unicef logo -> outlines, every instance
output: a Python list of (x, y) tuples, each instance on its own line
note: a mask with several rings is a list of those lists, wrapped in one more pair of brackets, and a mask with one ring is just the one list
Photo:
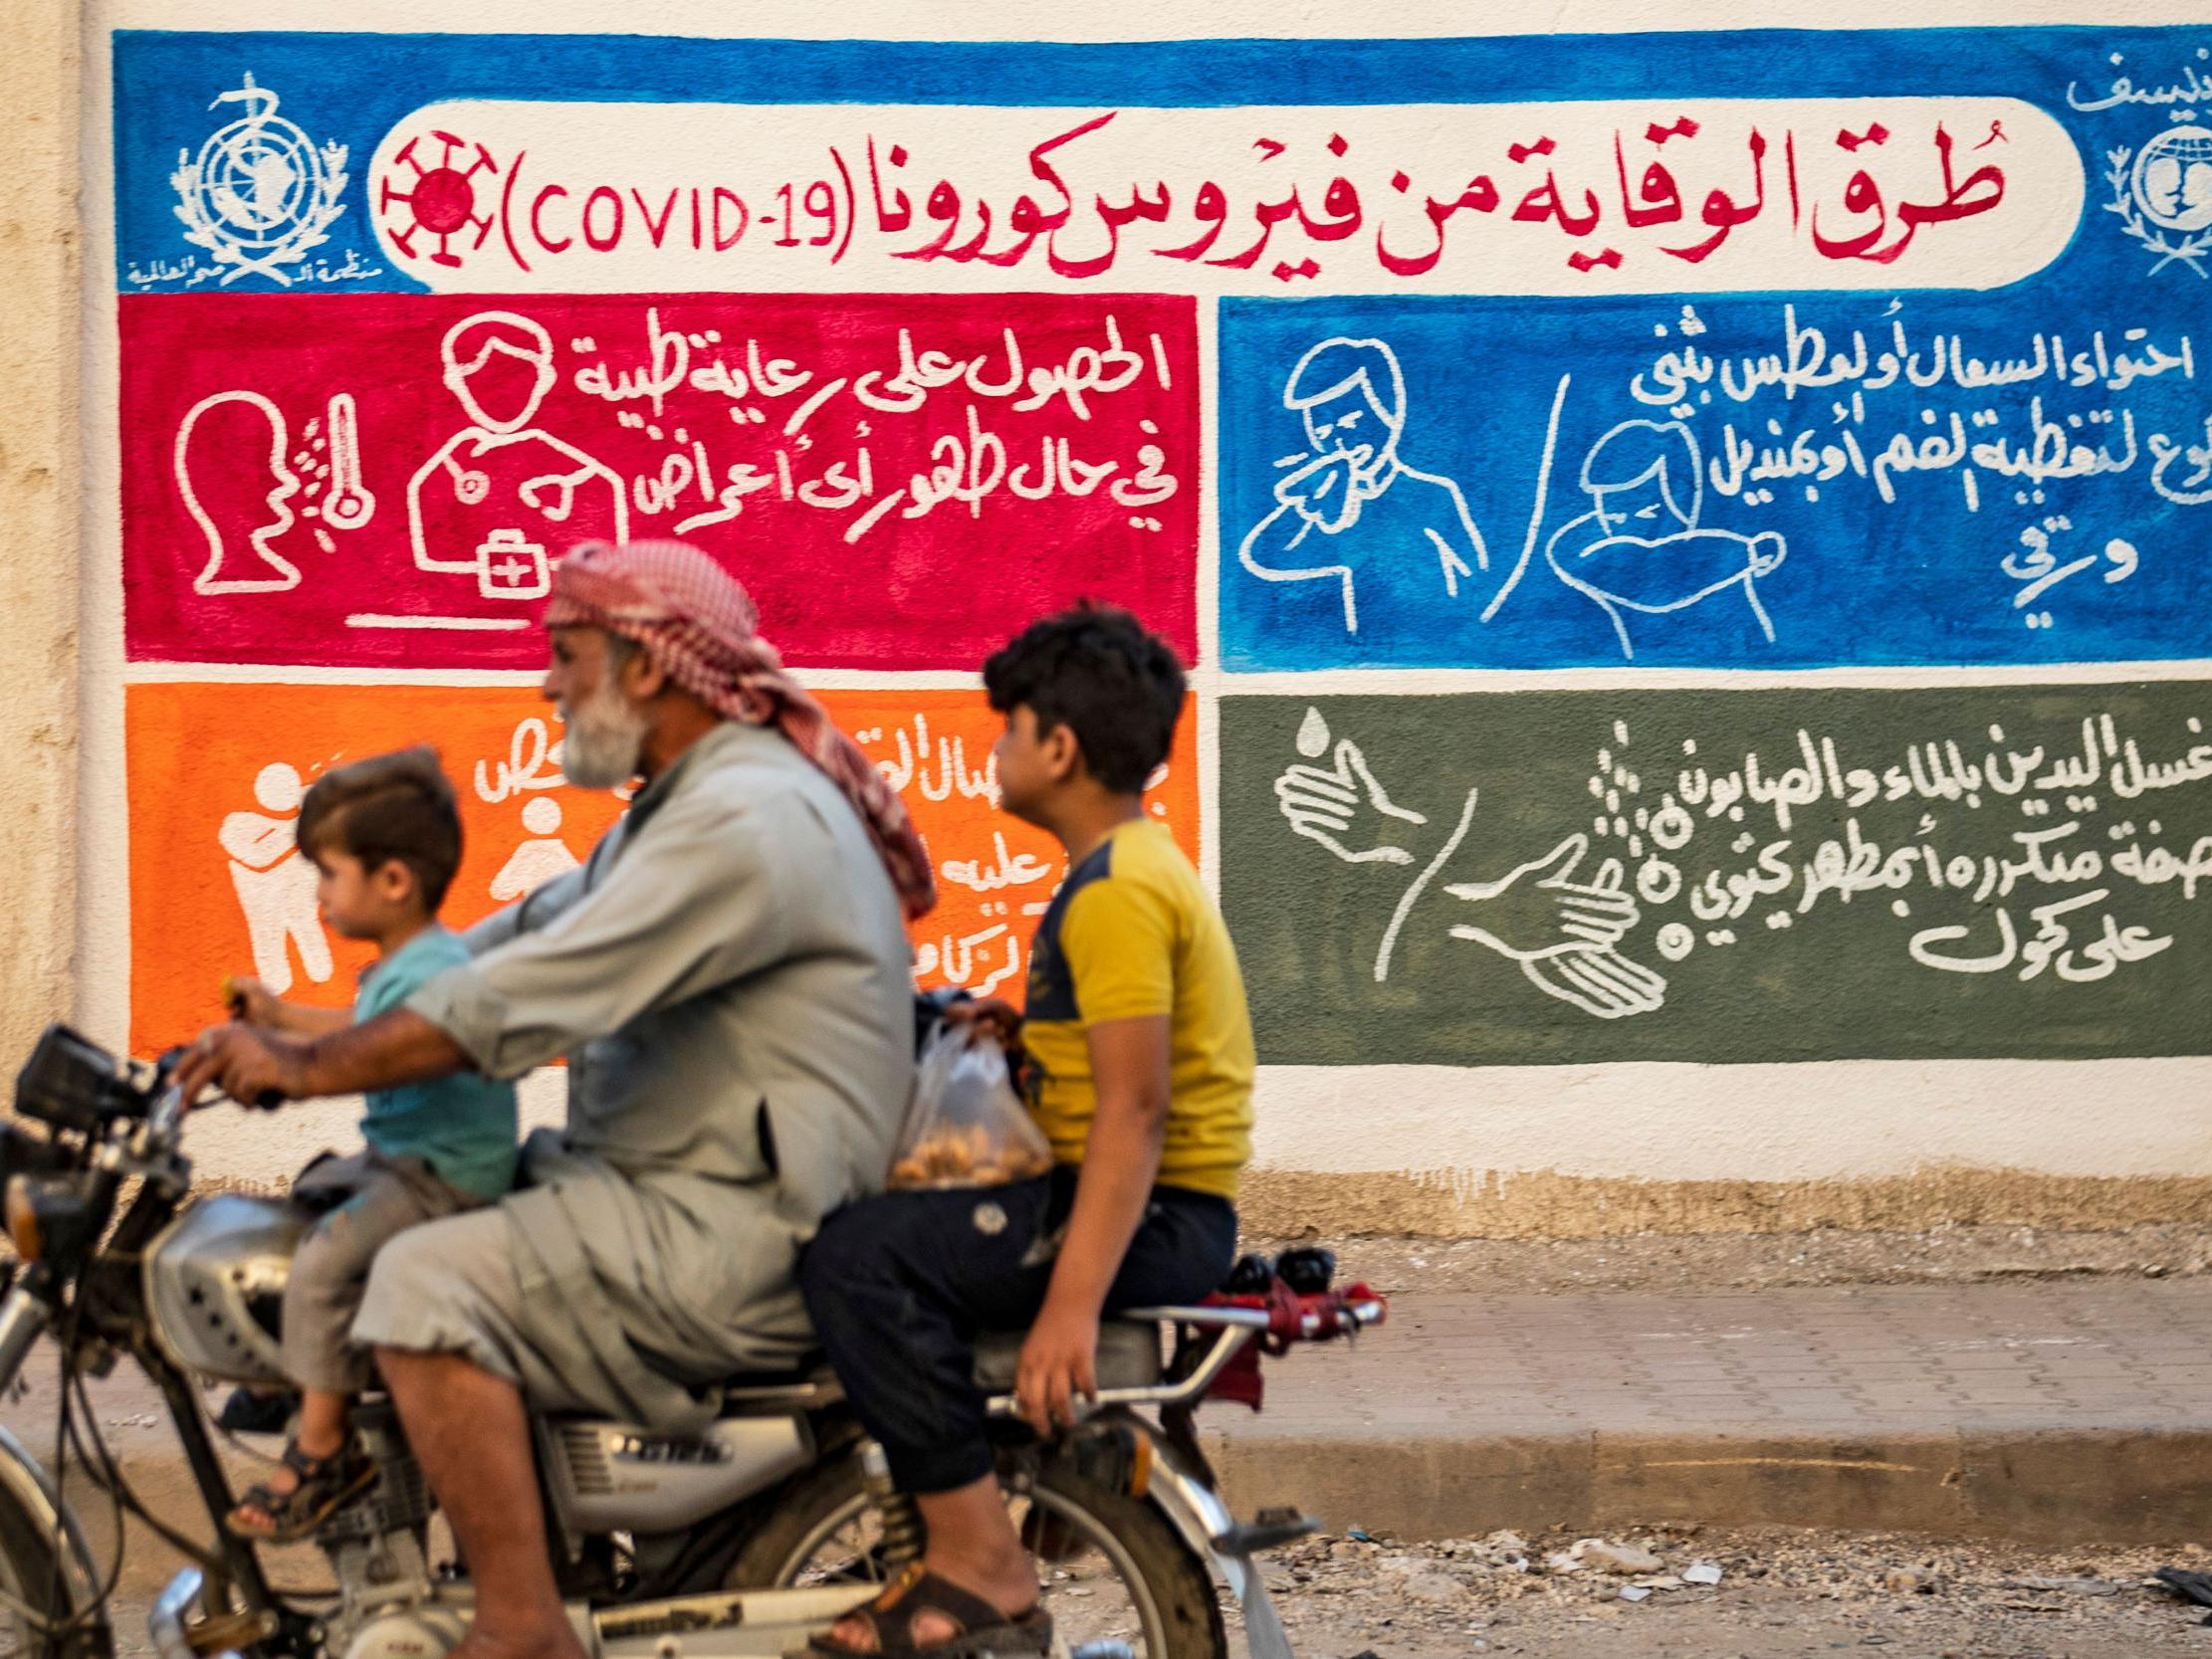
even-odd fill
[(2177, 262), (2201, 277), (2206, 277), (2205, 258), (2212, 253), (2212, 130), (2184, 123), (2155, 134), (2134, 151), (2123, 147), (2108, 150), (2106, 179), (2112, 193), (2104, 208), (2119, 217), (2124, 233), (2155, 257), (2152, 275)]
[(2132, 195), (2144, 218), (2170, 231), (2191, 234), (2212, 226), (2212, 130), (2186, 125), (2162, 132), (2141, 147), (2134, 159), (2130, 180)]
[(186, 241), (206, 250), (227, 269), (221, 280), (224, 286), (251, 272), (289, 287), (291, 276), (283, 269), (328, 240), (328, 228), (343, 211), (346, 147), (332, 143), (318, 147), (296, 123), (278, 116), (279, 97), (246, 75), (240, 88), (218, 96), (211, 107), (240, 103), (247, 112), (211, 133), (194, 156), (179, 152), (179, 166), (171, 181), (180, 198), (175, 212), (186, 228)]

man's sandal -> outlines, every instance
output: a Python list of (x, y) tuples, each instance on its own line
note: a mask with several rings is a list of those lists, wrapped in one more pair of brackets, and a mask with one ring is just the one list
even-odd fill
[(279, 1492), (267, 1484), (254, 1484), (226, 1519), (225, 1528), (231, 1535), (257, 1542), (289, 1544), (311, 1536), (338, 1510), (367, 1489), (378, 1473), (371, 1460), (353, 1455), (351, 1445), (321, 1459), (305, 1452), (296, 1441), (289, 1441), (282, 1455), (282, 1463), (296, 1474), (299, 1483), (289, 1492)]
[[(990, 1603), (915, 1562), (902, 1569), (872, 1601), (848, 1615), (866, 1620), (875, 1637), (874, 1648), (855, 1648), (833, 1640), (827, 1632), (811, 1637), (804, 1652), (820, 1659), (850, 1659), (873, 1652), (896, 1659), (982, 1659), (986, 1655), (1008, 1659), (1047, 1654), (1052, 1646), (1053, 1621), (1038, 1603), (1017, 1617), (1010, 1617)], [(918, 1615), (935, 1612), (953, 1626), (953, 1634), (941, 1641), (917, 1644), (912, 1627)]]

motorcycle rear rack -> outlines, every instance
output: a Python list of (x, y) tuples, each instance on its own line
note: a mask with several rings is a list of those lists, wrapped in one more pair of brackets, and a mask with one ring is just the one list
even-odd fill
[[(1131, 1323), (1166, 1324), (1216, 1330), (1218, 1335), (1198, 1363), (1182, 1378), (1141, 1387), (1102, 1388), (1091, 1401), (1077, 1401), (1078, 1413), (1115, 1406), (1151, 1405), (1165, 1409), (1195, 1408), (1246, 1345), (1270, 1330), (1274, 1317), (1266, 1309), (1226, 1306), (1195, 1305), (1142, 1307), (1122, 1310), (1114, 1318)], [(1344, 1303), (1339, 1324), (1354, 1330), (1382, 1322), (1388, 1307), (1381, 1298)], [(1003, 1418), (1019, 1415), (1018, 1401), (1011, 1392), (991, 1396), (987, 1408), (992, 1416)], [(1319, 1315), (1308, 1313), (1301, 1322), (1306, 1338), (1325, 1335), (1328, 1323)]]

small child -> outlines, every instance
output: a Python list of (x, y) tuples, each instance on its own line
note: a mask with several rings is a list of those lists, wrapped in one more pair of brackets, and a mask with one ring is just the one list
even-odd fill
[(848, 1206), (827, 1222), (802, 1259), (801, 1284), (818, 1335), (862, 1422), (885, 1449), (896, 1485), (917, 1500), (928, 1536), (924, 1559), (809, 1647), (814, 1655), (945, 1650), (1014, 1655), (1050, 1651), (1052, 1622), (1039, 1605), (1037, 1579), (997, 1485), (974, 1363), (974, 1333), (1029, 1327), (1015, 1382), (1023, 1413), (1040, 1434), (1075, 1420), (1075, 1397), (1093, 1395), (1100, 1317), (1122, 1307), (1198, 1301), (1221, 1284), (1235, 1256), (1237, 1176), (1249, 1153), (1254, 1050), (1240, 973), (1230, 938), (1196, 870), (1143, 802), (1146, 782), (1168, 756), (1186, 683), (1173, 651), (1126, 612), (1086, 606), (1034, 624), (986, 664), (986, 691), (1007, 724), (994, 750), (1003, 810), (1054, 835), (1069, 865), (1032, 940), (1025, 1018), (1003, 1003), (967, 1004), (967, 1017), (1008, 1044), (1025, 1039), (1032, 1112), (1055, 1153), (1051, 1174), (988, 1189), (893, 1192)]
[[(283, 1302), (282, 1349), (287, 1372), (303, 1391), (299, 1419), (276, 1476), (250, 1489), (226, 1523), (236, 1536), (287, 1544), (310, 1535), (375, 1478), (375, 1467), (353, 1447), (348, 1402), (371, 1378), (366, 1356), (348, 1341), (371, 1262), (384, 1243), (407, 1228), (489, 1203), (510, 1190), (516, 1168), (517, 1103), (512, 1084), (464, 1075), (369, 1094), (361, 1127), (366, 1148), (346, 1158), (326, 1152), (294, 1181), (294, 1201), (323, 1213), (299, 1245)], [(469, 958), (461, 938), (437, 923), (437, 913), (460, 862), (461, 829), (453, 790), (432, 750), (420, 747), (352, 763), (324, 775), (306, 794), (298, 822), (298, 845), (319, 871), (318, 898), (324, 922), (341, 936), (375, 941), (379, 960), (365, 972), (351, 1013), (285, 1004), (254, 979), (235, 980), (229, 994), (237, 1018), (304, 1037), (319, 1035), (396, 1007), (429, 978)]]

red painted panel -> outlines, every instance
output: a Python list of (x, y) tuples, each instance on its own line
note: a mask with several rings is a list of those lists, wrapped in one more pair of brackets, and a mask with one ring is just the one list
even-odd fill
[(1034, 615), (1086, 595), (1128, 604), (1190, 657), (1195, 649), (1199, 442), (1195, 301), (1166, 297), (740, 296), (464, 297), (200, 295), (123, 297), (120, 442), (127, 650), (134, 660), (423, 667), (534, 668), (547, 563), (582, 537), (683, 535), (719, 557), (752, 588), (768, 635), (796, 663), (888, 669), (971, 668)]

